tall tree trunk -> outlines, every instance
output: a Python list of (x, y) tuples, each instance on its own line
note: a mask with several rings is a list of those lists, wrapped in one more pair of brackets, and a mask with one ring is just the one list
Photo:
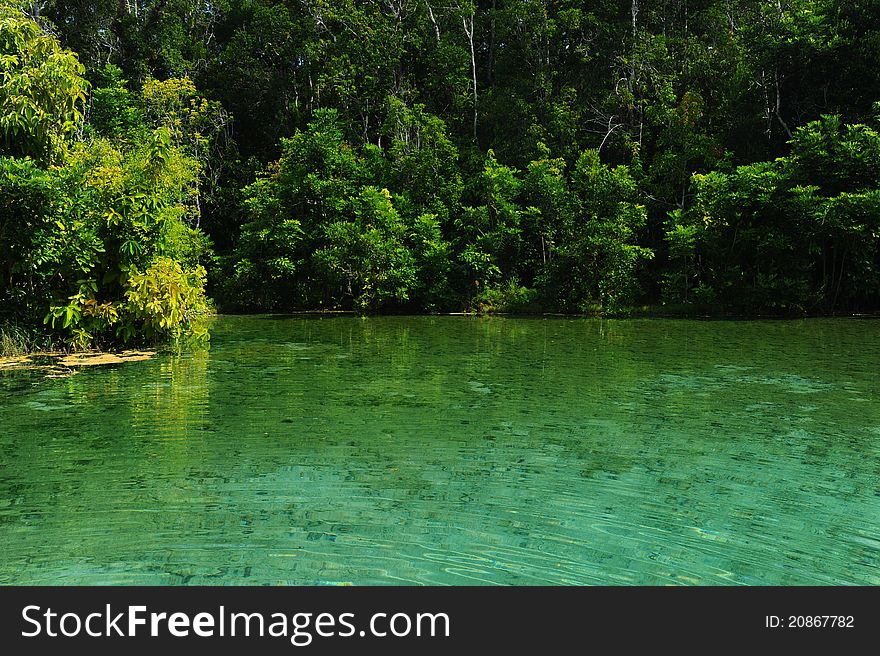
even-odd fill
[(462, 21), (464, 32), (469, 42), (471, 58), (473, 93), (473, 136), (475, 141), (477, 141), (478, 110), (477, 70), (476, 66), (474, 36), (474, 24), (475, 10), (468, 16), (462, 16)]
[(632, 32), (632, 45), (630, 67), (630, 76), (628, 84), (630, 93), (634, 104), (633, 111), (634, 113), (633, 122), (638, 115), (639, 127), (639, 133), (638, 142), (641, 148), (642, 142), (643, 128), (642, 105), (642, 100), (636, 100), (636, 74), (637, 76), (636, 64), (638, 48), (638, 28), (639, 0), (631, 0)]
[(435, 17), (429, 2), (426, 2), (426, 5), (428, 12), (429, 19), (433, 27), (435, 35), (435, 44), (439, 47), (441, 39), (441, 35), (438, 23)]
[(779, 79), (777, 71), (774, 71), (775, 95), (775, 115), (785, 131), (789, 139), (793, 138), (793, 134), (789, 127), (782, 117), (780, 110), (781, 108), (781, 97)]

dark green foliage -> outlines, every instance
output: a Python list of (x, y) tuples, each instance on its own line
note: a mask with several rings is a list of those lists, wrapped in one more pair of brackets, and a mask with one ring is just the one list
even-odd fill
[(672, 215), (668, 225), (671, 258), (667, 289), (670, 299), (725, 307), (743, 313), (782, 311), (787, 312), (857, 310), (876, 305), (880, 291), (880, 133), (866, 125), (843, 125), (837, 117), (827, 116), (796, 131), (790, 155), (772, 162), (739, 167), (732, 174), (714, 173), (695, 177), (697, 192), (692, 208)]
[(815, 313), (880, 309), (877, 245), (878, 157), (875, 104), (880, 98), (880, 4), (872, 0), (694, 0), (689, 2), (546, 0), (425, 1), (261, 0), (98, 2), (60, 0), (38, 3), (3, 1), (0, 27), (2, 154), (0, 186), (0, 268), (6, 315), (28, 322), (51, 307), (124, 298), (127, 272), (166, 278), (151, 289), (202, 284), (198, 263), (207, 264), (209, 287), (223, 309), (253, 311), (340, 308), (362, 311), (547, 311), (619, 313), (634, 305), (661, 303), (715, 313)]

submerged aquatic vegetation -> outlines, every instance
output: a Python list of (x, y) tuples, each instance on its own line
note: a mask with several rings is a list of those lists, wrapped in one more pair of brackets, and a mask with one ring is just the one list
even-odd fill
[(59, 363), (66, 366), (96, 366), (148, 360), (154, 356), (156, 352), (150, 351), (125, 351), (121, 353), (85, 352), (68, 355), (60, 359)]
[(124, 351), (119, 353), (90, 351), (74, 353), (52, 352), (41, 351), (25, 354), (5, 355), (0, 357), (0, 371), (17, 370), (27, 369), (44, 371), (48, 377), (62, 377), (72, 375), (81, 367), (122, 364), (147, 360), (156, 355), (155, 351)]

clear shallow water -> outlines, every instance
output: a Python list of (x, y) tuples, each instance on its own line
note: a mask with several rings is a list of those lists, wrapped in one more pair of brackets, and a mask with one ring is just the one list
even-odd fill
[(0, 375), (0, 584), (880, 584), (880, 322), (856, 320), (777, 322), (620, 321), (430, 317), (332, 318), (222, 317), (215, 322), (211, 350), (80, 372), (69, 379), (45, 379), (28, 371)]

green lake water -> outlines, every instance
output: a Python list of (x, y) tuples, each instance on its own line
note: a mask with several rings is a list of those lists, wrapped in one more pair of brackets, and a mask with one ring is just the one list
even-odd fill
[(685, 584), (880, 584), (880, 322), (869, 320), (726, 322), (445, 317), (221, 317), (214, 323), (211, 349), (117, 366), (90, 368), (63, 380), (25, 371), (0, 373), (0, 584)]

